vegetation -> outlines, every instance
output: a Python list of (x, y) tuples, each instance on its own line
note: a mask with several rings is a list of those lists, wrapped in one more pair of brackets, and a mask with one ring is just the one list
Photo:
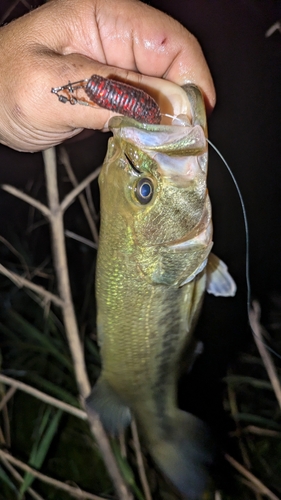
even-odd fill
[[(1, 299), (0, 334), (1, 344), (0, 405), (0, 500), (59, 499), (79, 498), (84, 499), (115, 498), (156, 499), (172, 500), (179, 497), (154, 468), (144, 449), (140, 450), (136, 426), (132, 425), (124, 437), (107, 440), (95, 419), (86, 414), (82, 400), (99, 375), (100, 361), (96, 339), (94, 285), (97, 238), (97, 210), (90, 196), (88, 187), (91, 182), (96, 183), (97, 170), (78, 186), (66, 152), (60, 149), (60, 161), (66, 170), (73, 187), (59, 202), (56, 182), (56, 163), (52, 149), (44, 156), (49, 207), (7, 186), (2, 187), (37, 210), (31, 225), (36, 228), (47, 219), (52, 229), (53, 238), (56, 242), (51, 252), (47, 228), (42, 225), (39, 253), (34, 246), (33, 233), (28, 237), (24, 233), (21, 240), (13, 233), (10, 241), (0, 238), (1, 272), (0, 289)], [(281, 497), (281, 405), (280, 372), (273, 365), (280, 360), (273, 358), (259, 339), (262, 332), (257, 303), (250, 318), (259, 350), (253, 344), (249, 352), (242, 353), (225, 378), (224, 409), (233, 421), (231, 453), (225, 456), (221, 474), (227, 473), (231, 480), (219, 490), (212, 484), (205, 500), (246, 500), (268, 498), (275, 500)], [(80, 236), (66, 231), (62, 224), (63, 214), (75, 199)], [(272, 324), (276, 350), (281, 353), (280, 324), (278, 315)], [(65, 233), (67, 237), (67, 250), (69, 270), (66, 266), (64, 240)], [(70, 273), (72, 297), (68, 285), (63, 283)], [(81, 235), (91, 238), (91, 246), (87, 245)], [(42, 256), (42, 248), (47, 250), (38, 264), (38, 255)], [(120, 476), (115, 471), (114, 464), (118, 466)], [(87, 197), (81, 192), (86, 189)]]

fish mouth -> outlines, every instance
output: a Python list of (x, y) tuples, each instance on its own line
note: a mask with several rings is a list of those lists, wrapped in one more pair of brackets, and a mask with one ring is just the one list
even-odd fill
[(195, 155), (206, 151), (206, 139), (204, 131), (200, 125), (191, 126), (173, 125), (152, 125), (139, 123), (133, 119), (118, 117), (113, 117), (110, 122), (110, 128), (116, 136), (118, 136), (126, 141), (131, 143), (147, 152), (151, 151), (156, 152), (162, 152), (169, 155), (186, 155), (187, 153)]

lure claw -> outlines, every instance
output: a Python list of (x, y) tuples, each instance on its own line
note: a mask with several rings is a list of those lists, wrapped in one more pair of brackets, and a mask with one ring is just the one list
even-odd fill
[[(51, 88), (51, 92), (57, 95), (58, 98), (60, 102), (64, 103), (68, 102), (73, 105), (78, 104), (86, 105), (90, 105), (91, 104), (87, 101), (83, 99), (77, 99), (79, 98), (73, 96), (74, 92), (75, 92), (80, 89), (84, 89), (88, 81), (88, 79), (84, 79), (76, 82), (69, 82), (66, 85), (53, 88)], [(65, 92), (65, 94), (61, 94), (58, 92)]]

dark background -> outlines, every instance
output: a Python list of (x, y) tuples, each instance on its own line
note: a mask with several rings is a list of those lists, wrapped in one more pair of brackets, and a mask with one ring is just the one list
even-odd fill
[[(209, 120), (209, 136), (227, 160), (239, 184), (246, 208), (249, 226), (250, 250), (250, 272), (252, 293), (261, 303), (264, 323), (269, 324), (273, 298), (280, 296), (281, 288), (280, 256), (281, 251), (280, 210), (281, 151), (280, 130), (281, 102), (280, 88), (281, 80), (281, 33), (277, 31), (269, 38), (264, 37), (267, 29), (281, 17), (281, 2), (272, 0), (154, 0), (148, 3), (175, 17), (196, 36), (202, 46), (213, 76), (217, 92), (217, 105)], [(222, 423), (220, 378), (225, 374), (229, 362), (235, 358), (236, 353), (252, 341), (247, 323), (245, 269), (245, 231), (240, 202), (232, 181), (226, 169), (214, 152), (210, 151), (209, 174), (209, 186), (213, 207), (215, 234), (214, 251), (226, 262), (239, 288), (236, 299), (221, 299), (206, 297), (203, 312), (196, 332), (204, 341), (204, 353), (196, 363), (192, 372), (180, 383), (180, 403), (182, 407), (203, 416), (219, 429)], [(41, 154), (18, 153), (0, 145), (0, 183), (9, 183), (26, 190), (37, 197), (44, 196), (44, 181)], [(108, 135), (96, 133), (92, 137), (82, 141), (73, 142), (67, 146), (77, 177), (81, 179), (103, 161)], [(15, 239), (15, 235), (27, 238), (26, 230), (29, 226), (30, 209), (23, 203), (4, 193), (0, 195), (0, 234)], [(26, 4), (17, 2), (7, 17), (7, 8), (12, 3), (1, 0), (0, 17), (3, 23), (27, 11)], [(34, 230), (32, 236), (38, 264), (44, 257), (46, 240)], [(79, 232), (78, 223), (74, 213), (67, 221), (68, 229)], [(31, 6), (36, 7), (39, 3), (33, 2)]]

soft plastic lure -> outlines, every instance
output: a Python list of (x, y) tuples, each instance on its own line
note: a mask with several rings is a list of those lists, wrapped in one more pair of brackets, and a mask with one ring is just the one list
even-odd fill
[[(154, 99), (144, 91), (131, 85), (115, 80), (103, 77), (99, 75), (92, 75), (90, 78), (71, 83), (60, 87), (52, 88), (51, 92), (56, 94), (61, 102), (69, 102), (72, 104), (79, 104), (92, 106), (97, 105), (101, 107), (129, 117), (143, 123), (154, 124), (159, 124), (161, 120), (160, 108)], [(84, 90), (89, 99), (81, 98), (77, 98), (75, 94), (78, 89)]]

